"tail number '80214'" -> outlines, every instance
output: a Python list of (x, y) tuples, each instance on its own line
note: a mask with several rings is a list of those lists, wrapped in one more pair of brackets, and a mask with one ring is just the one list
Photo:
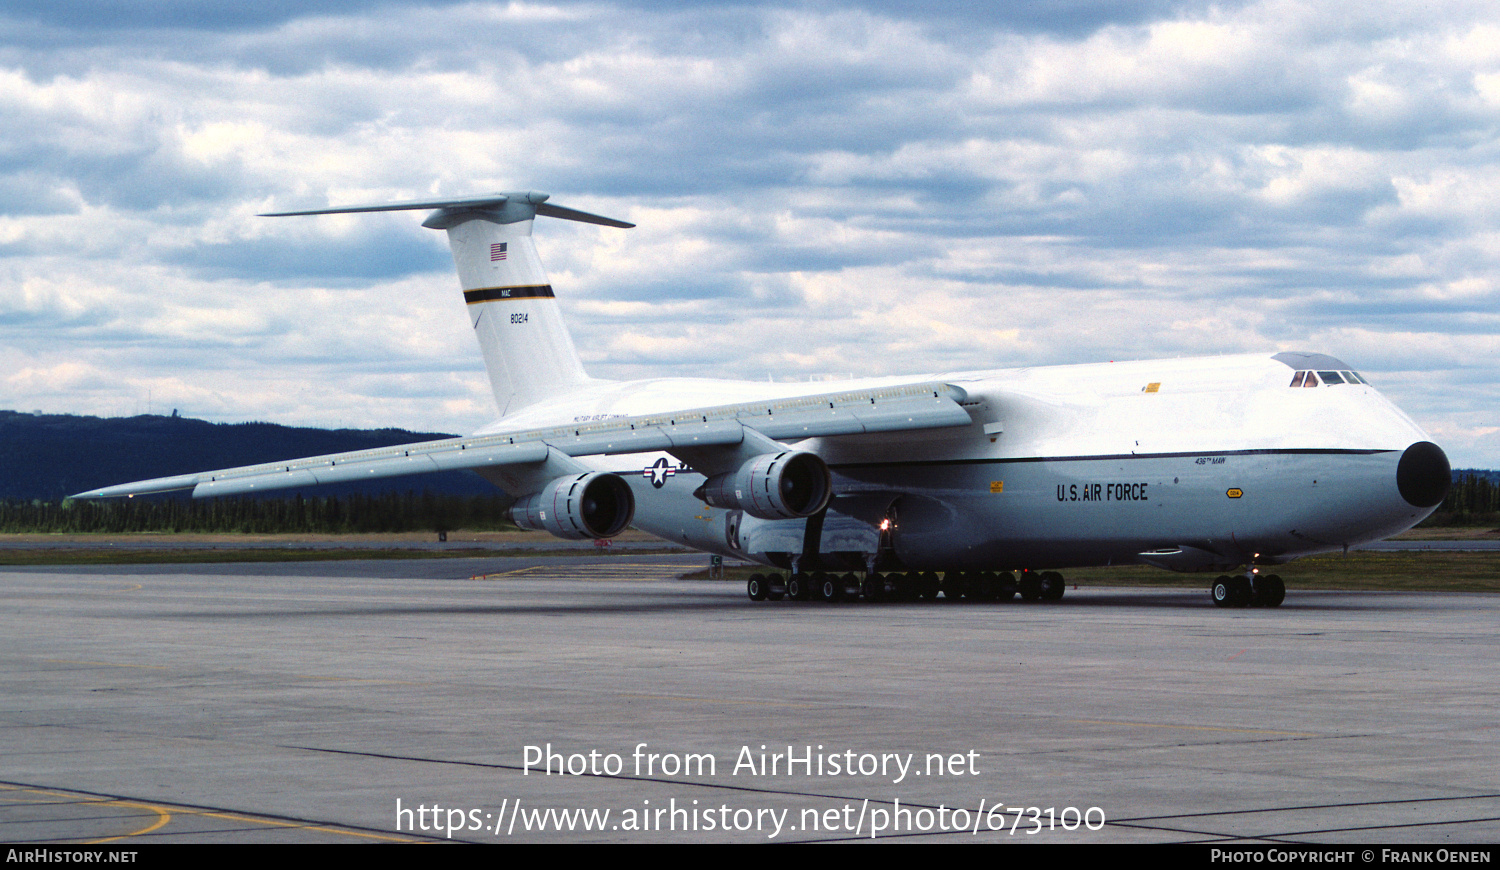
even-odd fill
[(513, 324), (527, 323), (528, 312), (514, 312), (510, 314), (510, 322)]

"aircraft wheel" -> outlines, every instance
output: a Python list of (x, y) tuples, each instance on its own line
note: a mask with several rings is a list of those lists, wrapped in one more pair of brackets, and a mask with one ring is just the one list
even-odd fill
[(909, 600), (915, 602), (923, 600), (925, 596), (925, 585), (924, 574), (917, 572), (909, 572), (908, 576), (910, 587), (910, 593)]
[(1254, 591), (1250, 581), (1246, 576), (1231, 577), (1231, 587), (1233, 598), (1231, 606), (1238, 607), (1249, 607), (1254, 601)]
[(1211, 593), (1214, 604), (1219, 607), (1234, 607), (1234, 594), (1231, 582), (1231, 578), (1226, 575), (1221, 575), (1214, 583), (1211, 589)]
[(777, 573), (766, 575), (766, 596), (768, 600), (774, 601), (778, 601), (782, 600), (786, 593), (786, 586), (781, 575)]
[(855, 574), (851, 573), (847, 573), (840, 576), (839, 580), (843, 594), (842, 595), (843, 600), (858, 599), (861, 593), (861, 585), (859, 580)]
[(793, 600), (800, 601), (807, 600), (811, 594), (810, 580), (806, 574), (799, 572), (794, 574), (787, 580), (786, 595)]
[(1047, 601), (1056, 601), (1061, 599), (1064, 595), (1066, 588), (1065, 580), (1059, 572), (1043, 572), (1040, 578), (1041, 582), (1040, 599)]
[(870, 573), (861, 584), (861, 592), (866, 600), (872, 602), (881, 602), (885, 597), (885, 577), (878, 573)]
[(919, 586), (921, 599), (930, 600), (935, 599), (940, 589), (940, 580), (937, 574), (933, 572), (927, 572), (920, 575), (920, 581)]
[(760, 574), (754, 574), (747, 580), (747, 592), (750, 600), (759, 602), (767, 599), (767, 582), (765, 577)]
[(1284, 582), (1280, 576), (1272, 574), (1259, 579), (1257, 592), (1261, 592), (1261, 604), (1266, 607), (1278, 607), (1284, 602), (1286, 592)]
[(1014, 574), (1007, 572), (1002, 572), (998, 578), (999, 583), (998, 596), (998, 600), (1007, 602), (1013, 600), (1017, 593), (1018, 586)]
[(962, 572), (946, 572), (943, 582), (943, 592), (945, 599), (952, 601), (962, 600), (969, 591), (968, 575)]
[(999, 583), (998, 576), (993, 572), (985, 571), (976, 575), (973, 587), (975, 593), (975, 597), (982, 601), (993, 602), (999, 598)]
[(916, 572), (908, 572), (902, 576), (902, 591), (901, 600), (911, 602), (919, 601), (922, 597), (922, 582), (921, 575)]
[(1038, 600), (1041, 595), (1042, 588), (1041, 578), (1034, 572), (1026, 571), (1018, 581), (1018, 588), (1021, 598), (1026, 601), (1031, 602)]
[(838, 602), (843, 596), (842, 582), (836, 576), (824, 573), (818, 573), (814, 578), (817, 591), (821, 600), (828, 603)]
[(893, 601), (908, 601), (910, 586), (907, 580), (907, 575), (899, 573), (887, 574), (889, 594), (888, 598)]

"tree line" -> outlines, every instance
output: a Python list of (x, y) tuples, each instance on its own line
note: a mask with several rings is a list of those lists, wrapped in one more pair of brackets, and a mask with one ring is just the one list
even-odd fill
[(1490, 525), (1500, 524), (1500, 482), (1495, 479), (1493, 472), (1458, 472), (1446, 498), (1437, 510), (1423, 525), (1430, 526)]
[(424, 531), (515, 529), (505, 513), (513, 501), (502, 494), (475, 496), (436, 494), (426, 491), (370, 495), (352, 494), (317, 497), (265, 498), (231, 497), (196, 500), (185, 498), (136, 498), (108, 500), (0, 501), (0, 533), (118, 533), (141, 532), (253, 533), (378, 533)]

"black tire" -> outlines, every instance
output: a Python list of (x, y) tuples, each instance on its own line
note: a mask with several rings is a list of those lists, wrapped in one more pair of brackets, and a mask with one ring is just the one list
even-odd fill
[(754, 574), (747, 580), (747, 592), (750, 600), (758, 602), (767, 599), (767, 582), (765, 577), (760, 574)]
[(842, 581), (834, 575), (823, 573), (814, 574), (815, 587), (819, 598), (826, 603), (833, 603), (839, 601), (843, 596)]
[(1238, 607), (1248, 607), (1254, 602), (1254, 591), (1249, 578), (1241, 576), (1231, 578), (1231, 587), (1234, 601), (1231, 606)]
[(1041, 584), (1040, 599), (1046, 601), (1057, 601), (1063, 598), (1066, 588), (1066, 583), (1061, 573), (1049, 571), (1041, 573)]
[(919, 601), (922, 596), (922, 585), (920, 573), (915, 572), (908, 572), (900, 576), (898, 587), (900, 591), (898, 600), (909, 602)]
[(844, 600), (859, 599), (861, 592), (861, 586), (858, 577), (852, 573), (846, 573), (838, 578), (841, 585)]
[(811, 588), (808, 576), (799, 572), (793, 574), (787, 581), (786, 592), (788, 597), (796, 601), (805, 601), (811, 596)]
[(1285, 599), (1286, 590), (1283, 579), (1278, 575), (1273, 574), (1260, 578), (1260, 586), (1264, 589), (1262, 602), (1264, 607), (1279, 607)]
[(941, 587), (940, 577), (934, 572), (926, 572), (920, 575), (920, 591), (921, 597), (925, 600), (931, 600), (936, 598)]
[(885, 589), (885, 576), (878, 573), (869, 573), (861, 584), (861, 591), (865, 599), (870, 602), (880, 602), (886, 598)]
[(943, 592), (945, 599), (953, 601), (960, 601), (970, 593), (968, 575), (962, 572), (946, 572), (943, 582)]
[(1225, 608), (1234, 606), (1234, 595), (1230, 577), (1221, 575), (1214, 583), (1211, 589), (1212, 600), (1216, 606)]
[(910, 586), (907, 580), (907, 575), (900, 573), (892, 573), (887, 575), (888, 585), (888, 599), (899, 602), (908, 600)]
[(1020, 596), (1024, 601), (1033, 602), (1039, 599), (1041, 595), (1041, 579), (1037, 573), (1028, 571), (1021, 576), (1018, 582), (1018, 589)]
[(999, 598), (999, 583), (998, 576), (993, 572), (979, 572), (974, 578), (973, 589), (975, 597), (981, 601), (992, 602)]
[(773, 601), (779, 601), (783, 599), (786, 593), (786, 587), (783, 577), (778, 573), (773, 573), (766, 576), (767, 594), (767, 599)]
[(1008, 602), (1014, 599), (1018, 590), (1018, 585), (1014, 574), (1007, 572), (1003, 572), (999, 574), (999, 581), (998, 600)]

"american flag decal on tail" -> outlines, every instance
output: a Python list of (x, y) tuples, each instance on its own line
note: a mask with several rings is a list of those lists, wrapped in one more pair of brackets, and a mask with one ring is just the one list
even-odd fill
[(492, 243), (490, 246), (490, 261), (493, 262), (507, 260), (507, 243)]

